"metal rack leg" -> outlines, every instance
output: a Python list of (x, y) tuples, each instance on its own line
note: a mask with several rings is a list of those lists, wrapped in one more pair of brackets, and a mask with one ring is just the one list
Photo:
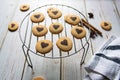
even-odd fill
[(27, 48), (27, 55), (25, 52), (24, 45), (23, 43), (22, 47), (25, 58), (25, 60), (22, 72), (21, 80), (23, 80), (23, 78), (25, 70), (26, 62), (28, 65), (32, 70), (32, 74), (34, 74), (33, 67), (33, 65), (29, 54), (29, 50)]
[(29, 53), (29, 49), (27, 49), (27, 53), (26, 55), (24, 48), (24, 44), (22, 47), (24, 53), (25, 59), (28, 65), (32, 70), (33, 68), (33, 67), (31, 59)]
[[(86, 58), (89, 47), (89, 42), (86, 40), (87, 42), (87, 48), (85, 54), (83, 54), (80, 64), (80, 65), (84, 64), (84, 62)], [(86, 37), (84, 38), (86, 39)]]

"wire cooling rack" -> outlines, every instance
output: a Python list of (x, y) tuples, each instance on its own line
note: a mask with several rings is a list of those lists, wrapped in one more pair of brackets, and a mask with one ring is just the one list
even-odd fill
[[(77, 39), (74, 37), (73, 37), (71, 33), (72, 25), (69, 24), (64, 21), (64, 16), (70, 13), (70, 14), (74, 14), (79, 16), (79, 17), (84, 19), (87, 20), (86, 18), (81, 12), (74, 8), (66, 5), (58, 4), (48, 4), (50, 5), (45, 5), (37, 8), (28, 13), (23, 19), (20, 25), (19, 32), (20, 40), (21, 40), (23, 44), (22, 49), (23, 47), (23, 52), (28, 54), (29, 53), (33, 53), (37, 55), (42, 57), (55, 59), (59, 58), (63, 58), (68, 57), (77, 53), (82, 50), (82, 53), (80, 54), (84, 55), (82, 57), (83, 59), (85, 55), (86, 56), (89, 46), (89, 42), (88, 41), (90, 37), (89, 30), (85, 28), (85, 29), (87, 33), (86, 37), (85, 37), (82, 39)], [(41, 40), (45, 40), (43, 39), (47, 39), (51, 41), (52, 41), (53, 45), (53, 49), (48, 53), (46, 54), (42, 54), (38, 52), (36, 52), (35, 46), (37, 42), (37, 41)], [(56, 45), (56, 41), (61, 37), (62, 37), (65, 36), (71, 38), (72, 42), (73, 42), (73, 46), (72, 50), (68, 52), (64, 52), (58, 49)], [(45, 25), (47, 27), (48, 31), (48, 32), (45, 36), (41, 37), (37, 37), (32, 34), (32, 30), (31, 32), (33, 26), (38, 25), (40, 24)], [(57, 22), (61, 23), (64, 27), (62, 32), (61, 33), (56, 35), (57, 34), (54, 34), (50, 33), (49, 29), (49, 25), (53, 22)], [(48, 7), (49, 9), (50, 7), (54, 7), (59, 9), (62, 13), (62, 16), (58, 19), (52, 19), (48, 16), (47, 11)], [(39, 23), (34, 23), (30, 20), (30, 16), (35, 12), (42, 12), (44, 14), (45, 18), (45, 20), (43, 22)], [(26, 48), (26, 52), (25, 50), (24, 48)], [(81, 23), (80, 25), (82, 25)]]

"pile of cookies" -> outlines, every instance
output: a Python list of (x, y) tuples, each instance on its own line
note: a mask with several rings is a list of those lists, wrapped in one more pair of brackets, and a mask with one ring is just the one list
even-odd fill
[[(82, 26), (78, 26), (78, 25), (80, 22), (80, 17), (74, 14), (68, 14), (64, 16), (64, 18), (65, 22), (73, 26), (71, 30), (71, 34), (77, 39), (81, 39), (85, 37), (86, 35), (86, 31)], [(36, 47), (36, 51), (42, 54), (45, 54), (49, 52), (53, 49), (53, 45), (51, 41), (49, 40), (41, 40), (37, 42)], [(72, 49), (73, 45), (72, 40), (68, 37), (62, 37), (56, 41), (56, 44), (59, 49), (65, 52), (70, 51)], [(33, 35), (37, 37), (41, 37), (46, 35), (48, 31), (47, 27), (43, 25), (39, 25), (41, 24), (33, 26), (32, 31)], [(62, 32), (64, 28), (65, 27), (61, 24), (63, 23), (56, 22), (52, 22), (49, 26), (49, 31), (53, 34), (58, 34)], [(58, 9), (53, 7), (49, 7), (51, 8), (48, 8), (47, 12), (48, 16), (52, 19), (57, 19), (61, 17), (62, 16), (62, 12)], [(43, 13), (39, 12), (34, 12), (31, 16), (30, 18), (33, 23), (39, 23), (43, 21), (44, 21), (45, 17)]]
[[(86, 35), (86, 31), (83, 26), (80, 26), (81, 20), (83, 23), (83, 20), (78, 16), (74, 14), (66, 14), (68, 15), (64, 15), (64, 21), (69, 24), (72, 25), (71, 33), (73, 37), (75, 37), (77, 39), (81, 39), (85, 37)], [(62, 32), (64, 28), (64, 25), (63, 27), (62, 23), (57, 22), (53, 22), (49, 25), (49, 29), (47, 29), (48, 28), (44, 25), (41, 25), (41, 24), (33, 26), (32, 31), (33, 35), (37, 37), (41, 37), (46, 35), (48, 32), (48, 30), (53, 34), (58, 34)], [(36, 51), (42, 54), (45, 54), (49, 52), (53, 49), (53, 43), (49, 40), (41, 40), (36, 43)], [(56, 43), (57, 47), (61, 50), (65, 52), (70, 51), (72, 49), (73, 45), (72, 40), (68, 37), (62, 37), (60, 38), (56, 41)], [(52, 19), (57, 19), (61, 17), (62, 16), (62, 12), (58, 9), (54, 7), (49, 7), (51, 8), (48, 8), (46, 12), (47, 12), (48, 16)], [(45, 17), (43, 13), (41, 12), (35, 12), (30, 16), (30, 20), (34, 23), (39, 23), (44, 21), (45, 19)], [(16, 31), (18, 29), (19, 25), (17, 22), (12, 22), (8, 25), (8, 29), (11, 31)], [(108, 22), (102, 22), (101, 25), (102, 28), (106, 30), (110, 30), (111, 28), (111, 24)], [(25, 5), (20, 6), (20, 10), (24, 12), (25, 11), (29, 10), (30, 6), (27, 4), (23, 4)]]

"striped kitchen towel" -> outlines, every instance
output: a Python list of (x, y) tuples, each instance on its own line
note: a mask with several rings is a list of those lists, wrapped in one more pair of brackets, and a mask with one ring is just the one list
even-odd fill
[(85, 69), (88, 73), (89, 74), (85, 76), (84, 80), (120, 80), (120, 38), (116, 38), (115, 36), (111, 36), (111, 38), (106, 42), (104, 44), (95, 54), (96, 55), (93, 55), (89, 62), (85, 65)]

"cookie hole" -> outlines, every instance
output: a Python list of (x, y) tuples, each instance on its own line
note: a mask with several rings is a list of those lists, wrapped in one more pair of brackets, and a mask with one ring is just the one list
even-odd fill
[(15, 25), (16, 24), (11, 24), (11, 28), (13, 28)]
[(34, 17), (38, 19), (39, 17), (40, 19), (40, 15), (38, 14), (39, 15), (34, 15)]
[(50, 44), (43, 42), (41, 42), (41, 47), (44, 48), (48, 46)]
[(59, 25), (53, 25), (54, 29), (58, 29), (59, 27)]
[(68, 45), (68, 41), (66, 39), (62, 41), (61, 40), (61, 44), (67, 46)]
[(104, 26), (108, 26), (109, 24), (106, 22), (104, 22)]
[(38, 27), (35, 29), (39, 32), (43, 31), (43, 28)]
[(84, 31), (80, 29), (76, 29), (76, 32), (79, 34), (83, 32)]
[(28, 7), (24, 5), (23, 8), (27, 8)]
[(71, 18), (74, 22), (77, 18), (75, 17), (71, 17)]
[(52, 12), (55, 16), (58, 12), (59, 11), (52, 11)]

